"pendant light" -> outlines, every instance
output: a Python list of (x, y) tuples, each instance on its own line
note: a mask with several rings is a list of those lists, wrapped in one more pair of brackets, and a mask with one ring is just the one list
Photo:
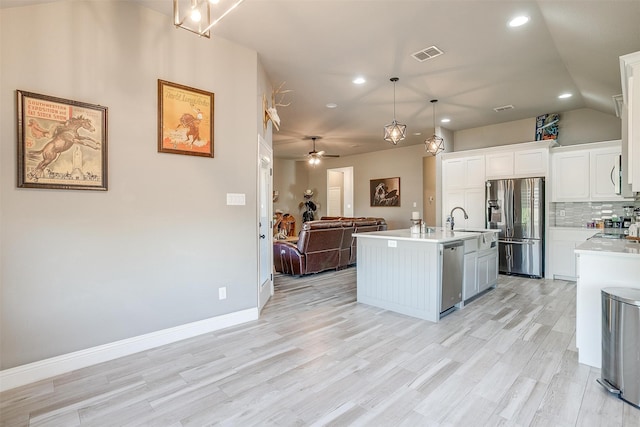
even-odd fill
[(384, 139), (396, 146), (398, 142), (405, 139), (406, 135), (406, 125), (398, 123), (395, 117), (395, 85), (399, 78), (397, 77), (393, 77), (389, 80), (394, 83), (394, 110), (393, 121), (389, 124), (384, 127)]
[(444, 151), (444, 139), (441, 137), (436, 135), (436, 122), (435, 105), (438, 101), (436, 98), (430, 101), (433, 106), (433, 124), (434, 132), (433, 136), (428, 138), (424, 141), (425, 145), (425, 151), (430, 154), (434, 156), (443, 151)]

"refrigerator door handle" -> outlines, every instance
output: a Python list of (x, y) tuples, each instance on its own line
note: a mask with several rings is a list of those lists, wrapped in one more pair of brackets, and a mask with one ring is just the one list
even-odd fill
[(533, 242), (527, 241), (514, 241), (498, 240), (499, 243), (506, 244), (512, 244), (525, 245), (529, 245), (533, 244)]

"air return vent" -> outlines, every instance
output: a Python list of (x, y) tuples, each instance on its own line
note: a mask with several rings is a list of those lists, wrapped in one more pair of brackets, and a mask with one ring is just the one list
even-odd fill
[(502, 106), (493, 108), (494, 111), (497, 112), (501, 112), (506, 110), (510, 110), (516, 108), (512, 105), (504, 105), (506, 106)]
[(443, 54), (444, 52), (435, 46), (430, 46), (430, 47), (423, 49), (412, 54), (411, 56), (419, 62), (423, 62), (427, 60), (432, 59)]

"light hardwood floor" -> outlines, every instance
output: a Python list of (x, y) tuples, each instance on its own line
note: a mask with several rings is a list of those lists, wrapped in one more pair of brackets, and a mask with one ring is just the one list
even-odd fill
[(265, 308), (259, 320), (52, 378), (0, 394), (0, 426), (198, 426), (213, 425), (236, 426), (350, 426), (640, 426), (640, 411), (605, 392), (596, 382), (600, 371), (577, 363), (575, 340), (575, 283), (500, 276), (498, 287), (435, 324), (356, 303), (354, 268), (299, 278), (277, 276), (275, 295)]

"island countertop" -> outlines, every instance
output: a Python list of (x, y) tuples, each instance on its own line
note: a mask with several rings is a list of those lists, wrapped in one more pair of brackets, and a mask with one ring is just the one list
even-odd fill
[(631, 240), (623, 239), (595, 238), (591, 238), (576, 247), (575, 252), (579, 254), (584, 254), (588, 253), (593, 254), (597, 253), (608, 256), (627, 256), (636, 258), (640, 256), (640, 243)]
[(357, 237), (378, 239), (397, 240), (420, 241), (432, 243), (443, 243), (451, 241), (478, 238), (479, 234), (490, 233), (498, 233), (500, 230), (491, 229), (453, 230), (443, 227), (429, 227), (429, 232), (422, 234), (415, 234), (411, 233), (410, 229), (401, 229), (360, 233), (354, 233), (353, 236)]

